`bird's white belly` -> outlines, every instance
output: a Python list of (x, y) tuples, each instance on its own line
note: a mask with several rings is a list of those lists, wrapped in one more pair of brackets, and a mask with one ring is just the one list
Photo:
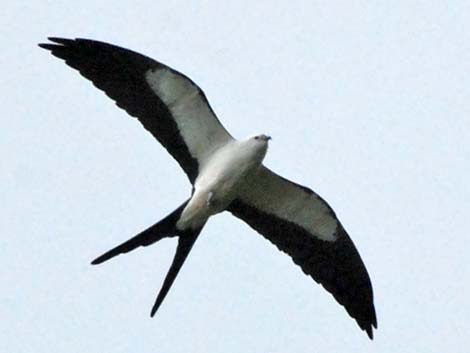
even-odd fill
[(256, 153), (239, 142), (233, 142), (220, 150), (210, 159), (206, 165), (201, 168), (201, 171), (195, 182), (193, 196), (183, 211), (177, 223), (178, 229), (196, 228), (202, 226), (210, 216), (222, 212), (236, 198), (238, 191), (248, 175), (254, 171), (260, 166), (266, 151), (262, 153)]

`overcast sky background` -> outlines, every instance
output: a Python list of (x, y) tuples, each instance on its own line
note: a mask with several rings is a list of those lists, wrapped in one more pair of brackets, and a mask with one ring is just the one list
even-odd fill
[[(470, 339), (469, 185), (470, 133), (470, 3), (466, 1), (321, 1), (252, 2), (248, 1), (185, 1), (95, 2), (8, 1), (3, 5), (0, 67), (2, 107), (0, 137), (1, 194), (0, 237), (0, 344), (2, 352), (143, 352), (411, 352), (467, 352)], [(372, 278), (379, 328), (372, 343), (335, 300), (265, 239), (228, 213), (219, 215), (210, 220), (155, 319), (149, 319), (150, 310), (174, 254), (176, 239), (168, 239), (95, 268), (88, 264), (95, 257), (157, 221), (182, 202), (191, 191), (184, 173), (151, 135), (72, 69), (36, 46), (48, 36), (85, 37), (103, 40), (145, 53), (187, 74), (204, 89), (217, 115), (237, 139), (261, 132), (274, 136), (265, 163), (283, 176), (314, 189), (331, 204), (356, 244)]]

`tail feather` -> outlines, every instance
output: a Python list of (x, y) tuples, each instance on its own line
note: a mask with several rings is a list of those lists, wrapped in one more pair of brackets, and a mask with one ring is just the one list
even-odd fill
[(189, 232), (185, 232), (179, 236), (178, 244), (174, 258), (170, 268), (166, 276), (162, 286), (157, 297), (154, 305), (151, 311), (151, 317), (153, 317), (157, 311), (167, 294), (179, 272), (195, 242), (202, 229), (202, 227), (197, 230)]
[(157, 311), (170, 289), (201, 231), (204, 225), (197, 229), (191, 229), (181, 230), (176, 228), (176, 224), (180, 217), (182, 212), (189, 201), (187, 200), (173, 212), (163, 219), (134, 237), (112, 249), (92, 261), (93, 265), (102, 263), (120, 254), (129, 252), (140, 246), (147, 246), (152, 244), (163, 238), (167, 237), (178, 236), (178, 244), (174, 258), (163, 283), (151, 312), (152, 318)]
[(163, 219), (137, 235), (100, 256), (91, 262), (92, 265), (100, 264), (118, 255), (130, 252), (140, 246), (148, 246), (166, 237), (176, 236), (177, 234), (176, 223), (189, 200), (187, 200), (173, 212)]

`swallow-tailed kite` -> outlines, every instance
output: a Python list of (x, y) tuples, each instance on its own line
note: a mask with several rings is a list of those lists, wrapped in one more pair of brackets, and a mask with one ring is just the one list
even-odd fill
[(168, 151), (176, 160), (187, 175), (192, 185), (192, 195), (169, 215), (146, 230), (95, 259), (91, 264), (99, 264), (117, 255), (129, 252), (140, 246), (148, 246), (166, 237), (179, 237), (176, 253), (151, 312), (152, 317), (159, 308), (203, 227), (211, 216), (227, 210), (245, 222), (284, 252), (288, 254), (302, 270), (329, 291), (367, 333), (369, 337), (373, 337), (373, 327), (377, 327), (372, 288), (368, 274), (357, 250), (332, 209), (324, 200), (310, 189), (287, 180), (268, 169), (262, 163), (267, 151), (269, 136), (257, 135), (241, 141), (234, 139), (219, 122), (204, 93), (192, 80), (175, 70), (148, 57), (126, 49), (99, 41), (80, 39), (48, 38), (53, 44), (38, 44), (42, 48), (48, 50), (93, 83), (131, 116), (136, 117), (143, 125)]

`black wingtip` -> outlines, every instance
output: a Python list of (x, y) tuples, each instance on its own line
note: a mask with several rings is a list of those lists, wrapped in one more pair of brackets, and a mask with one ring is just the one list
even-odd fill
[(370, 339), (373, 340), (373, 330), (378, 328), (377, 319), (375, 309), (372, 305), (371, 312), (371, 320), (369, 325), (366, 330), (367, 333)]
[[(74, 40), (56, 37), (48, 37), (47, 39), (52, 42), (58, 44), (44, 43), (40, 43), (37, 45), (41, 48), (48, 50), (52, 50), (56, 48), (71, 42)], [(60, 44), (62, 45), (57, 45)]]
[(47, 43), (39, 43), (38, 46), (43, 49), (51, 51), (56, 47), (58, 46), (53, 44)]
[(377, 329), (377, 320), (375, 315), (375, 311), (374, 310), (372, 318), (366, 322), (358, 322), (361, 329), (365, 331), (370, 339), (373, 340), (374, 338), (374, 329)]
[(370, 317), (368, 319), (360, 320), (356, 319), (357, 322), (360, 328), (364, 331), (365, 331), (370, 340), (374, 340), (374, 329), (377, 329), (377, 321), (374, 308), (372, 308), (372, 312)]
[(66, 44), (74, 41), (73, 39), (69, 39), (60, 37), (48, 37), (48, 40), (52, 42), (62, 44)]
[(369, 326), (366, 330), (366, 332), (368, 336), (371, 339), (369, 340), (373, 340), (373, 331), (372, 326)]

